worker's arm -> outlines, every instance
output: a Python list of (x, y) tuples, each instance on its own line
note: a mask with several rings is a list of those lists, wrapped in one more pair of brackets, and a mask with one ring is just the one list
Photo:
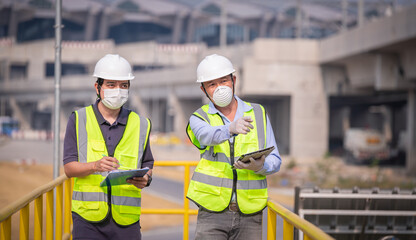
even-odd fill
[(104, 172), (111, 171), (115, 170), (120, 167), (120, 166), (117, 159), (112, 157), (102, 157), (100, 160), (92, 162), (85, 163), (81, 163), (77, 161), (73, 161), (68, 163), (64, 165), (64, 169), (65, 173), (68, 177), (84, 177), (96, 172)]
[(192, 115), (189, 120), (189, 124), (195, 136), (198, 140), (202, 147), (207, 146), (212, 146), (220, 144), (225, 141), (229, 139), (231, 136), (229, 129), (229, 124), (224, 125), (220, 126), (212, 126), (208, 123), (196, 116)]

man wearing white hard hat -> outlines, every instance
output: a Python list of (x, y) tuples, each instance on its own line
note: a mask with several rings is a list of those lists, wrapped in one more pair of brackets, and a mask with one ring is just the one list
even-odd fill
[[(74, 186), (72, 199), (73, 239), (141, 239), (140, 225), (141, 203), (141, 189), (150, 185), (154, 160), (149, 145), (149, 136), (151, 128), (150, 120), (128, 109), (123, 106), (128, 98), (130, 83), (134, 78), (131, 67), (127, 60), (118, 55), (108, 54), (99, 60), (96, 64), (93, 76), (97, 78), (95, 89), (97, 96), (97, 101), (93, 104), (75, 111), (69, 118), (64, 141), (64, 169), (67, 176), (74, 178)], [(101, 187), (100, 184), (110, 172), (118, 169), (123, 170), (146, 168), (150, 169), (144, 177), (137, 177), (127, 180), (125, 184), (108, 187)]]
[[(268, 197), (266, 176), (280, 170), (281, 158), (279, 154), (270, 121), (263, 106), (253, 103), (245, 102), (235, 95), (236, 76), (232, 63), (225, 57), (213, 54), (202, 60), (197, 69), (197, 82), (201, 84), (200, 88), (210, 101), (192, 114), (186, 131), (191, 142), (200, 150), (200, 161), (194, 173), (186, 196), (199, 206), (196, 234), (196, 239), (216, 240), (229, 239), (261, 239), (262, 221), (262, 211), (266, 206)], [(251, 156), (246, 163), (238, 160), (241, 155), (274, 146), (274, 150), (269, 155), (261, 154), (255, 159)]]

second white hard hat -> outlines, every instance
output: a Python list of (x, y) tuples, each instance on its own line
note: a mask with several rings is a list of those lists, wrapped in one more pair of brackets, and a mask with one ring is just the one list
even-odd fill
[(135, 78), (132, 73), (131, 66), (127, 60), (117, 54), (107, 54), (96, 63), (94, 72), (93, 76), (96, 77), (109, 80), (131, 80)]
[(230, 60), (223, 56), (217, 55), (218, 54), (213, 54), (204, 58), (200, 63), (197, 68), (197, 82), (200, 83), (209, 81), (223, 77), (235, 72), (235, 70)]

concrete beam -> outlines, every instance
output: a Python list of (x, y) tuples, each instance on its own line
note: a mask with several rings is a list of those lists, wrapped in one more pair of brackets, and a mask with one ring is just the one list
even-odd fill
[(323, 63), (344, 59), (355, 55), (374, 50), (404, 41), (416, 38), (416, 10), (416, 5), (412, 5), (391, 16), (378, 19), (372, 22), (365, 23), (362, 27), (358, 27), (349, 31), (345, 31), (332, 37), (320, 41), (320, 62)]
[(347, 74), (349, 81), (351, 88), (374, 88), (374, 84), (376, 76), (375, 72), (376, 66), (376, 56), (371, 54), (362, 54), (362, 55), (354, 57), (349, 58), (344, 61), (347, 70)]
[(346, 67), (351, 88), (370, 88), (379, 91), (389, 91), (407, 89), (408, 85), (403, 80), (403, 76), (400, 76), (399, 70), (400, 68), (400, 58), (398, 54), (382, 53), (375, 53), (371, 54), (361, 54), (342, 61)]

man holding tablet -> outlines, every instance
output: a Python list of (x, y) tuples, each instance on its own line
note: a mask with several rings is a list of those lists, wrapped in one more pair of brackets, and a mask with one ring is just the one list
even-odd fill
[[(213, 54), (202, 60), (197, 69), (197, 82), (201, 84), (200, 88), (210, 101), (209, 104), (203, 106), (193, 113), (189, 121), (187, 132), (189, 139), (200, 151), (201, 159), (194, 173), (188, 190), (187, 197), (199, 206), (196, 234), (196, 239), (261, 239), (262, 211), (266, 206), (268, 197), (266, 176), (280, 170), (281, 158), (279, 154), (270, 121), (263, 106), (258, 104), (245, 102), (234, 95), (236, 82), (235, 71), (231, 62), (226, 58), (217, 54)], [(267, 150), (259, 159), (249, 158), (248, 162), (237, 161), (241, 155), (271, 147), (275, 147), (267, 156)]]
[[(97, 99), (94, 104), (74, 111), (68, 121), (64, 142), (64, 168), (66, 176), (74, 178), (74, 186), (72, 199), (73, 239), (118, 239), (141, 240), (140, 226), (141, 206), (141, 189), (150, 185), (154, 160), (149, 143), (149, 136), (151, 129), (151, 121), (128, 109), (123, 106), (128, 99), (130, 81), (134, 79), (131, 67), (127, 60), (116, 54), (107, 54), (95, 64), (94, 76), (97, 80), (94, 85)], [(126, 170), (147, 168), (145, 175), (129, 179), (120, 185), (100, 185), (110, 172), (119, 169)]]

